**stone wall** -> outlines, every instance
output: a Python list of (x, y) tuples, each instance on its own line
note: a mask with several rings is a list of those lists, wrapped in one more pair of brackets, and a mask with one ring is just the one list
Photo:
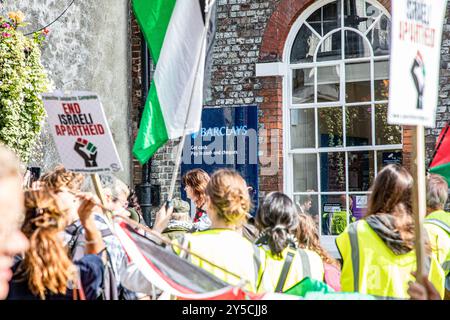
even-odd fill
[[(67, 90), (87, 90), (97, 92), (101, 98), (116, 145), (125, 170), (117, 175), (125, 181), (130, 183), (130, 144), (129, 107), (130, 103), (129, 86), (130, 81), (128, 44), (129, 40), (129, 13), (127, 0), (100, 0), (96, 1), (75, 1), (63, 17), (51, 26), (49, 37), (43, 48), (43, 64), (49, 71), (56, 88), (61, 88)], [(27, 32), (34, 31), (49, 23), (62, 13), (71, 1), (67, 0), (40, 0), (14, 1), (6, 0), (2, 14), (12, 11), (21, 10), (26, 16), (26, 20), (31, 23), (23, 29)], [(41, 166), (47, 171), (60, 161), (53, 142), (48, 130), (44, 130), (34, 153), (33, 161), (29, 165)]]

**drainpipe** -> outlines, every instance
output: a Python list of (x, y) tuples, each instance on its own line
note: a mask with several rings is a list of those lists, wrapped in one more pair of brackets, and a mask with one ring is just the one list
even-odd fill
[[(142, 166), (142, 181), (138, 188), (138, 192), (137, 192), (144, 219), (147, 225), (151, 227), (152, 221), (151, 212), (152, 208), (151, 183), (151, 167), (152, 159), (148, 159), (150, 160)], [(146, 42), (141, 31), (141, 83), (142, 101), (140, 111), (140, 115), (139, 119), (141, 119), (149, 91), (150, 81), (150, 72), (149, 53)]]

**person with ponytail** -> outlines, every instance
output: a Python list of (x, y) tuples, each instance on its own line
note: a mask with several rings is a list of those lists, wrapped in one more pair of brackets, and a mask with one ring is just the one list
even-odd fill
[[(176, 246), (171, 246), (175, 253), (187, 259), (192, 263), (209, 272), (225, 282), (234, 285), (241, 286), (249, 292), (255, 292), (261, 278), (261, 261), (264, 261), (264, 251), (254, 245), (250, 241), (243, 237), (240, 231), (243, 225), (247, 220), (247, 215), (251, 208), (251, 201), (246, 182), (236, 171), (225, 169), (220, 169), (213, 174), (205, 189), (207, 211), (211, 221), (211, 229), (192, 233), (175, 240), (175, 243), (189, 249), (196, 254), (188, 255)], [(157, 215), (153, 229), (160, 232), (164, 230), (174, 209), (163, 206)]]
[[(385, 167), (379, 172), (370, 190), (367, 213), (364, 218), (349, 225), (344, 232), (336, 238), (336, 243), (343, 261), (341, 280), (342, 291), (349, 292), (357, 292), (387, 298), (409, 298), (408, 283), (415, 280), (411, 274), (416, 268), (415, 237), (415, 230), (414, 217), (412, 211), (412, 193), (414, 181), (411, 175), (404, 167), (392, 164)], [(431, 252), (427, 236), (425, 232), (424, 239), (426, 251), (425, 261), (426, 268), (425, 273), (443, 298), (444, 293), (444, 286), (445, 274), (436, 258)]]
[(29, 248), (22, 259), (17, 259), (16, 263), (13, 268), (14, 274), (10, 284), (9, 300), (72, 300), (74, 296), (89, 299), (96, 299), (103, 277), (103, 263), (102, 258), (105, 246), (100, 233), (95, 225), (92, 214), (96, 202), (91, 194), (83, 194), (79, 196), (80, 204), (77, 211), (86, 233), (85, 257), (72, 263), (62, 239), (62, 234), (69, 220), (67, 212), (72, 208), (66, 208), (56, 195), (50, 192), (40, 189), (25, 192), (25, 203), (26, 213), (22, 231), (29, 240)]
[(256, 225), (260, 231), (260, 237), (255, 243), (265, 251), (265, 267), (258, 291), (259, 292), (283, 292), (295, 285), (307, 277), (316, 280), (322, 281), (324, 275), (323, 264), (318, 254), (307, 249), (300, 249), (295, 236), (295, 232), (298, 226), (299, 220), (296, 206), (292, 200), (285, 194), (278, 192), (272, 192), (266, 196), (259, 208), (256, 217)]

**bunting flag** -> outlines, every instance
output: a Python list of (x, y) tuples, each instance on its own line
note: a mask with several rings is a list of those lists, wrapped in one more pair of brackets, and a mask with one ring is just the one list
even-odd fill
[(118, 238), (131, 261), (132, 261), (147, 280), (166, 293), (174, 296), (179, 299), (200, 300), (257, 300), (267, 298), (273, 299), (278, 297), (272, 295), (256, 294), (245, 292), (240, 288), (231, 286), (216, 277), (210, 273), (192, 264), (187, 260), (181, 258), (174, 253), (164, 248), (150, 240), (145, 231), (130, 225), (121, 216), (115, 216), (113, 222), (114, 233)]
[[(199, 131), (203, 102), (203, 87), (205, 71), (205, 64), (206, 50), (211, 51), (211, 46), (204, 39), (211, 41), (214, 37), (207, 35), (205, 25), (205, 0), (194, 0), (190, 1), (178, 0), (133, 0), (133, 9), (138, 22), (150, 49), (152, 60), (157, 65), (144, 109), (137, 137), (132, 152), (142, 165), (146, 163), (157, 150), (169, 140)], [(209, 10), (215, 11), (215, 6)], [(214, 32), (214, 26), (210, 29)]]
[(429, 166), (429, 172), (431, 173), (438, 174), (444, 177), (446, 181), (450, 184), (450, 137), (449, 132), (450, 126), (448, 123), (442, 130), (437, 140), (434, 154)]

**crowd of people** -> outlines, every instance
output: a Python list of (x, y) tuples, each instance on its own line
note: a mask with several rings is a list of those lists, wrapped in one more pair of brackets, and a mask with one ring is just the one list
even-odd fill
[[(326, 287), (326, 292), (354, 292), (384, 299), (449, 299), (450, 281), (450, 213), (444, 211), (448, 195), (448, 184), (442, 177), (433, 174), (428, 177), (427, 195), (428, 209), (425, 223), (426, 275), (416, 275), (415, 232), (411, 201), (413, 179), (406, 169), (398, 165), (388, 165), (379, 172), (371, 189), (367, 214), (361, 219), (348, 225), (335, 241), (342, 257), (334, 258), (321, 246), (316, 223), (303, 207), (281, 192), (271, 192), (262, 199), (254, 218), (250, 214), (253, 206), (246, 181), (235, 171), (227, 169), (218, 170), (211, 175), (200, 169), (191, 170), (181, 179), (188, 197), (195, 206), (195, 215), (191, 219), (189, 203), (176, 198), (168, 205), (163, 205), (157, 213), (152, 229), (170, 241), (159, 245), (227, 283), (253, 293), (275, 292), (279, 293), (292, 292), (292, 288), (308, 282), (308, 291)], [(22, 167), (15, 155), (5, 147), (0, 146), (0, 299), (79, 300), (155, 299), (155, 289), (127, 256), (104, 211), (105, 206), (114, 214), (125, 216), (140, 224), (145, 223), (134, 191), (118, 179), (113, 179), (104, 185), (106, 203), (100, 206), (101, 200), (91, 192), (86, 192), (86, 183), (82, 174), (71, 172), (60, 165), (31, 184), (24, 183)], [(165, 297), (156, 287), (157, 297)], [(189, 248), (190, 255), (180, 248)]]

